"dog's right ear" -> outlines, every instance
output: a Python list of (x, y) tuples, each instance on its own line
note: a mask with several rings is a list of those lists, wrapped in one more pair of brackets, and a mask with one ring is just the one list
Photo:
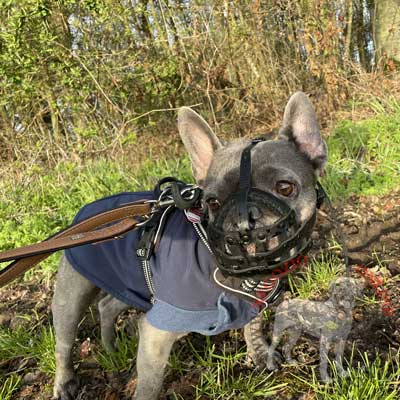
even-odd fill
[(181, 107), (178, 112), (178, 128), (181, 138), (190, 157), (192, 164), (193, 173), (198, 184), (201, 185), (205, 178), (213, 157), (215, 151), (222, 146), (219, 140), (205, 120), (194, 111), (188, 107)]

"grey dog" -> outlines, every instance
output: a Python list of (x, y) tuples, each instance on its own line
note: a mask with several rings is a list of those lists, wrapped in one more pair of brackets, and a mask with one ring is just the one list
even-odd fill
[[(305, 94), (300, 91), (291, 97), (285, 109), (282, 127), (278, 139), (259, 143), (252, 151), (252, 185), (257, 188), (275, 194), (294, 209), (300, 222), (306, 221), (316, 210), (315, 181), (322, 171), (327, 158), (327, 151), (325, 143), (322, 139), (313, 106)], [(223, 145), (203, 118), (189, 108), (183, 106), (178, 112), (178, 128), (183, 142), (190, 157), (196, 182), (203, 189), (204, 197), (211, 196), (223, 204), (224, 200), (238, 189), (240, 156), (244, 148), (248, 146), (250, 140), (242, 139)], [(94, 299), (99, 290), (95, 285), (76, 271), (64, 257), (59, 268), (55, 292), (52, 305), (56, 335), (56, 374), (54, 388), (54, 397), (64, 400), (75, 398), (78, 391), (78, 382), (73, 370), (72, 351), (78, 325), (86, 309)], [(188, 334), (191, 329), (178, 332), (156, 327), (156, 323), (150, 322), (151, 311), (139, 318), (139, 342), (137, 358), (137, 384), (134, 400), (153, 400), (158, 398), (162, 385), (164, 372), (173, 343), (178, 339)], [(268, 352), (268, 348), (261, 331), (262, 316), (259, 314), (244, 326), (244, 334), (248, 349), (248, 356), (256, 363), (265, 362)], [(101, 317), (102, 339), (108, 348), (112, 347), (114, 321), (117, 314), (129, 306), (108, 296), (99, 303)], [(262, 210), (255, 226), (271, 225), (271, 216), (268, 210)], [(215, 211), (207, 204), (203, 205), (208, 208), (209, 218), (212, 221)], [(230, 221), (230, 228), (235, 225), (234, 221)], [(282, 191), (282, 183), (284, 188), (291, 189)]]
[[(363, 281), (348, 277), (340, 277), (330, 284), (330, 296), (328, 300), (323, 302), (305, 300), (297, 298), (283, 301), (276, 309), (275, 319), (270, 354), (274, 352), (285, 330), (288, 330), (288, 339), (283, 348), (286, 361), (291, 364), (297, 364), (291, 356), (291, 350), (303, 332), (320, 339), (320, 376), (323, 381), (329, 381), (327, 369), (328, 353), (331, 345), (335, 344), (335, 360), (339, 375), (346, 375), (342, 362), (342, 358), (346, 339), (350, 332), (352, 321), (352, 313), (356, 297), (360, 295), (364, 286)], [(277, 368), (274, 358), (269, 355), (267, 365), (268, 369), (272, 370)]]

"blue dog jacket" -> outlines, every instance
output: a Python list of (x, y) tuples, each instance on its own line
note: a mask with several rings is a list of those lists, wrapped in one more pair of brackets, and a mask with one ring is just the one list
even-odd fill
[[(259, 313), (259, 309), (248, 302), (230, 293), (226, 292), (211, 279), (215, 268), (215, 261), (184, 212), (176, 209), (169, 215), (158, 247), (150, 260), (151, 271), (155, 294), (154, 304), (150, 303), (151, 294), (147, 286), (141, 263), (136, 254), (136, 250), (141, 233), (139, 228), (130, 232), (120, 239), (72, 248), (65, 251), (66, 258), (75, 270), (106, 292), (125, 303), (146, 312), (148, 321), (158, 329), (179, 332), (196, 332), (208, 335), (214, 335), (227, 330), (241, 328)], [(82, 208), (74, 219), (74, 223), (129, 202), (155, 198), (154, 192), (127, 192), (104, 198), (89, 204)]]

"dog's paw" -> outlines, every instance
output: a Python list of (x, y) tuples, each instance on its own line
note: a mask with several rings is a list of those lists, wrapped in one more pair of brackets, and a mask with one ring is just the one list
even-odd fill
[(245, 361), (245, 365), (250, 368), (262, 369), (265, 368), (266, 364), (267, 357), (267, 353), (256, 353), (258, 354), (253, 353), (251, 354), (247, 353), (246, 359)]
[(65, 383), (61, 384), (56, 382), (54, 386), (54, 391), (53, 398), (57, 400), (73, 400), (76, 398), (79, 388), (79, 382), (77, 378), (72, 378), (74, 379), (71, 379)]
[(268, 359), (267, 357), (266, 367), (269, 371), (273, 371), (279, 369), (282, 363), (283, 363), (283, 359), (281, 355), (278, 351), (274, 350), (271, 355), (271, 352), (268, 353)]
[[(278, 351), (274, 351), (272, 357), (268, 351), (264, 352), (260, 352), (252, 354), (247, 354), (246, 360), (245, 362), (247, 366), (252, 368), (259, 369), (264, 369), (266, 368), (270, 370), (274, 370), (279, 368), (282, 363), (282, 356)], [(276, 367), (270, 369), (268, 365), (276, 365)]]

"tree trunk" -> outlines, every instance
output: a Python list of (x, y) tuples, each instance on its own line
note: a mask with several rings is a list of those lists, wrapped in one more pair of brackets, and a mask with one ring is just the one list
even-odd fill
[(383, 58), (389, 60), (395, 61), (400, 66), (400, 0), (377, 0), (375, 5), (374, 28), (374, 38), (377, 55), (377, 62)]

